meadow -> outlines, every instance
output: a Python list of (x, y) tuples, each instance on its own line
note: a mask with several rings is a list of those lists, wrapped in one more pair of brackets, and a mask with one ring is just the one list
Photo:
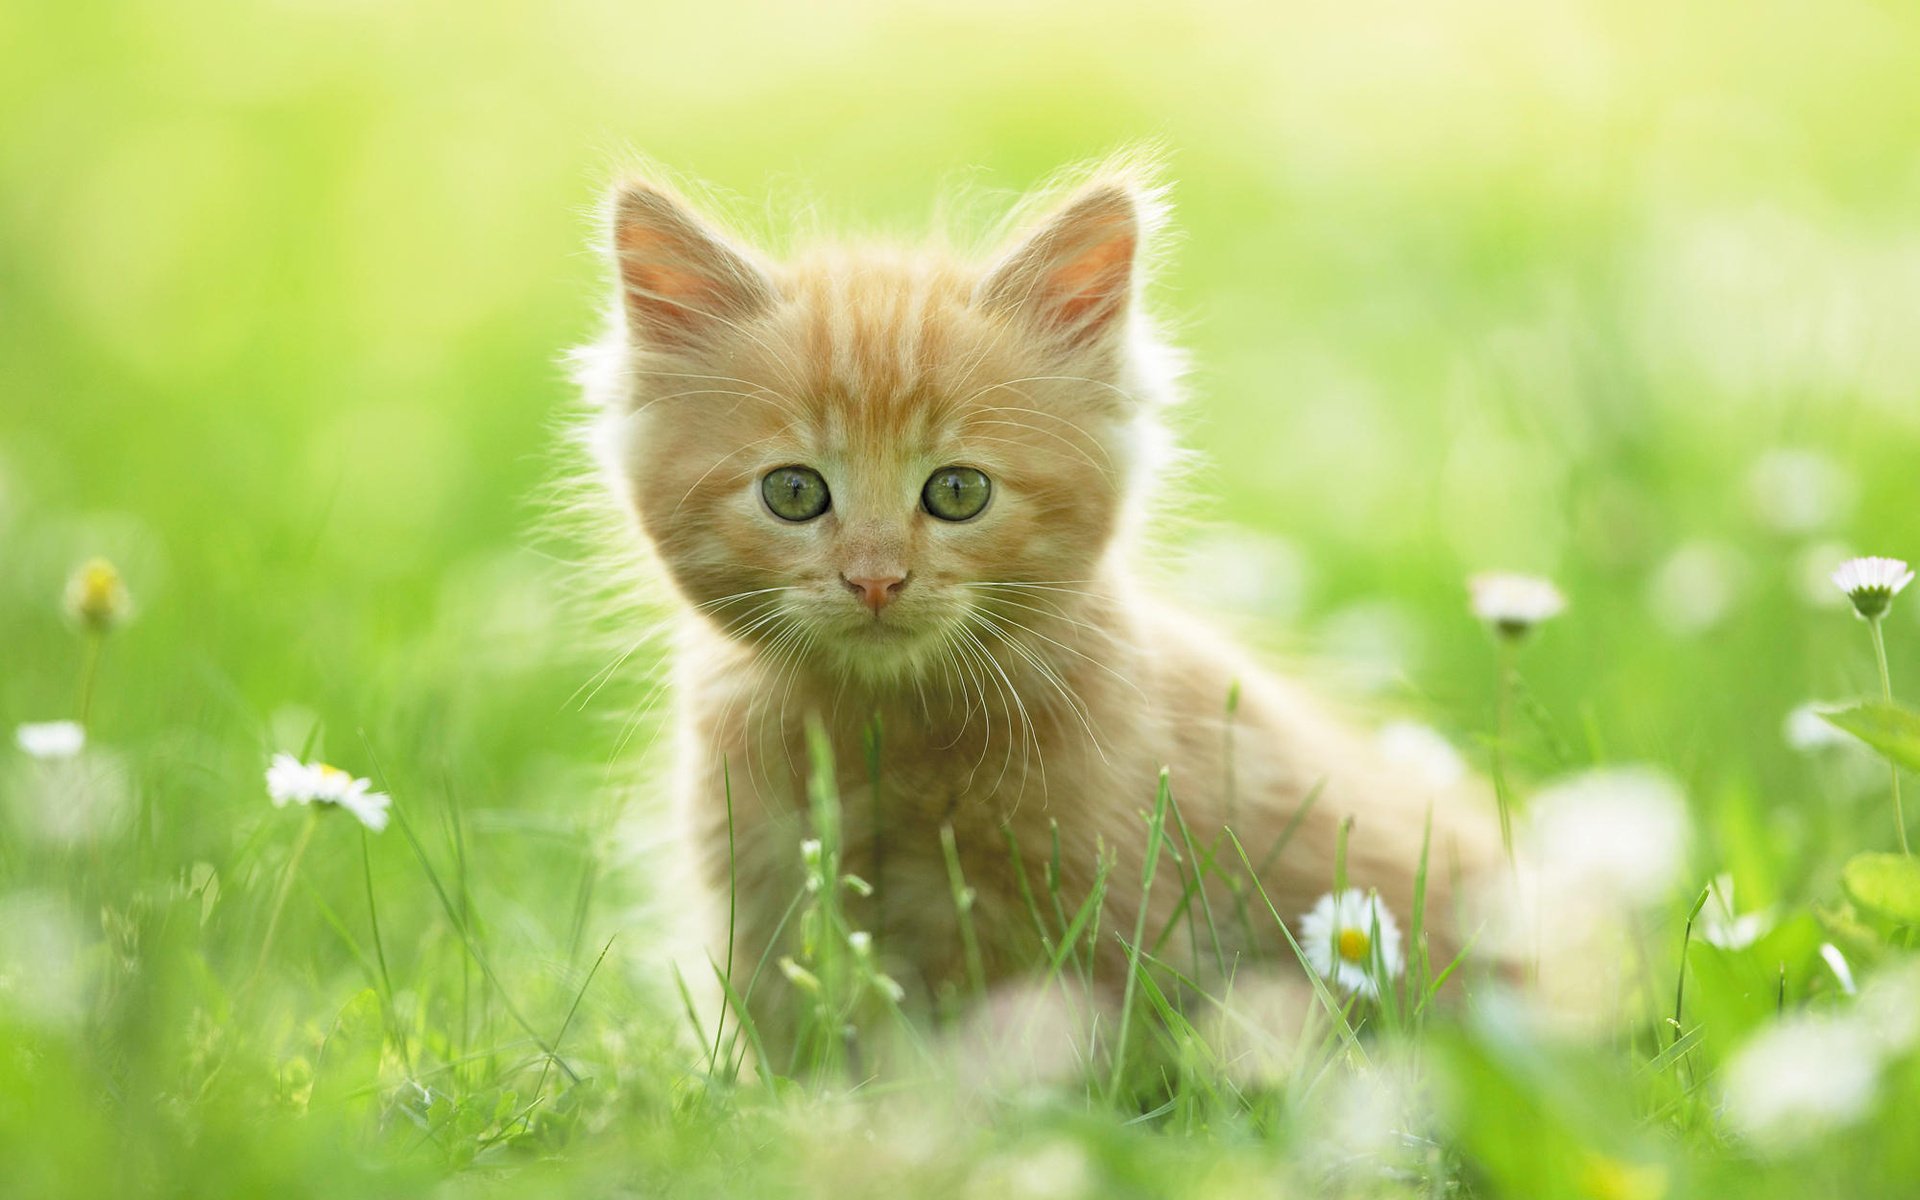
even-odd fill
[[(0, 1012), (0, 1195), (1371, 1196), (1909, 1196), (1920, 1173), (1919, 889), (1900, 850), (1884, 753), (1920, 767), (1911, 718), (1879, 708), (1856, 739), (1802, 709), (1878, 699), (1883, 688), (1920, 706), (1920, 591), (1867, 625), (1828, 576), (1854, 554), (1920, 560), (1920, 157), (1920, 9), (1896, 3), (1286, 3), (727, 6), (125, 3), (15, 8), (0, 53)], [(1502, 991), (1425, 1007), (1417, 980), (1382, 1004), (1277, 988), (1271, 1010), (1196, 996), (1143, 969), (1123, 1036), (1076, 1026), (1020, 1071), (976, 1070), (994, 1030), (958, 1017), (856, 1035), (912, 1041), (915, 1068), (876, 1081), (841, 1061), (741, 1076), (720, 1053), (693, 1056), (677, 988), (634, 967), (665, 918), (632, 833), (661, 808), (657, 648), (636, 643), (665, 618), (573, 516), (577, 403), (561, 354), (597, 331), (607, 287), (590, 212), (623, 153), (634, 149), (723, 188), (755, 229), (925, 230), (945, 195), (988, 214), (1061, 165), (1146, 139), (1166, 148), (1178, 230), (1152, 294), (1195, 359), (1180, 432), (1198, 458), (1150, 570), (1278, 662), (1300, 662), (1379, 721), (1436, 730), (1474, 770), (1501, 769), (1522, 828), (1569, 797), (1622, 805), (1573, 832), (1600, 878), (1632, 886), (1585, 989)], [(378, 832), (331, 806), (272, 803), (265, 775), (276, 753), (330, 761), (393, 800)], [(1469, 609), (1468, 577), (1493, 568), (1551, 579), (1567, 610), (1506, 648)], [(850, 975), (795, 970), (759, 963), (753, 984), (811, 1004)], [(1148, 793), (1139, 806), (1173, 888), (1192, 862)], [(1590, 929), (1548, 924), (1538, 953), (1582, 956)], [(82, 722), (76, 749), (31, 725)]]

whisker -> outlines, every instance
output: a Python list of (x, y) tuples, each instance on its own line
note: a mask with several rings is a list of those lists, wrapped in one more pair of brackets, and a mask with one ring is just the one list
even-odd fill
[(1084, 703), (1068, 685), (1030, 650), (998, 628), (986, 615), (975, 611), (972, 616), (983, 623), (983, 627), (995, 630), (1003, 642), (1025, 658), (1042, 678), (1058, 691), (1082, 726), (1102, 763), (1109, 762)]
[[(1104, 465), (1096, 460), (1082, 447), (1061, 435), (1045, 430), (1026, 422), (1003, 420), (976, 420), (971, 422), (970, 426), (1002, 426), (1025, 429), (1060, 442), (1082, 458), (1090, 466), (1110, 472), (1114, 469), (1110, 457)], [(970, 441), (1006, 444), (1024, 448), (1025, 444), (1016, 439), (966, 433), (961, 435)]]
[(627, 648), (575, 689), (563, 703), (562, 708), (573, 705), (579, 699), (578, 711), (584, 710), (627, 661), (644, 646), (660, 636), (659, 628), (651, 628), (646, 631)]
[[(1112, 668), (1109, 664), (1076, 648), (1059, 641), (1004, 613), (995, 613), (999, 618), (1017, 629), (1078, 657), (1102, 670), (1145, 699), (1145, 694), (1133, 681)], [(1064, 613), (1052, 612), (995, 597), (995, 602), (1046, 616), (1055, 617), (1089, 630), (1098, 630), (1093, 624), (1068, 617)]]
[(774, 587), (755, 589), (731, 594), (690, 606), (696, 611), (705, 610), (750, 597), (784, 591), (797, 591), (801, 589), (790, 585), (780, 585)]
[[(979, 651), (991, 673), (989, 677), (1003, 701), (1003, 711), (1006, 715), (1008, 743), (1000, 774), (989, 792), (989, 796), (998, 794), (1010, 766), (1014, 745), (1013, 716), (1017, 708), (1022, 721), (1022, 737), (1020, 745), (1023, 755), (1023, 777), (1033, 735), (1031, 723), (1016, 689), (1003, 668), (983, 643), (969, 631), (962, 629), (962, 636), (972, 642)], [(1010, 701), (1011, 707), (1005, 705)]]
[[(969, 631), (963, 630), (964, 635), (973, 642), (1005, 683), (1014, 704), (1017, 708), (1023, 724), (1023, 762), (1021, 792), (1015, 797), (1014, 806), (1016, 810), (1020, 799), (1024, 796), (1029, 748), (1032, 756), (1037, 759), (1041, 777), (1043, 801), (1049, 796), (1046, 781), (1043, 752), (1037, 730), (1013, 680), (987, 647)], [(1011, 743), (1008, 749), (1007, 762), (1003, 762), (1002, 779), (1010, 759), (1012, 750)], [(1009, 716), (1009, 742), (1012, 738), (1011, 716)], [(997, 779), (994, 791), (1000, 786)]]
[(1129, 403), (1139, 403), (1133, 394), (1118, 386), (1111, 383), (1083, 376), (1069, 375), (1035, 375), (992, 383), (981, 388), (961, 402), (963, 406), (982, 396), (1002, 388), (1018, 391), (1017, 384), (1038, 382), (1068, 382), (1081, 383), (1109, 390)]
[[(970, 770), (963, 791), (971, 791), (974, 780), (980, 767), (985, 761), (992, 739), (991, 715), (987, 700), (984, 677), (976, 672), (977, 662), (973, 651), (960, 641), (956, 640), (949, 644), (957, 651), (955, 658), (956, 664), (964, 666), (967, 673), (972, 679), (980, 700), (980, 710), (983, 720), (983, 736), (981, 750)], [(970, 726), (972, 708), (968, 707), (967, 720)]]
[(718, 460), (699, 476), (678, 501), (668, 517), (676, 516), (686, 501), (699, 486), (717, 470), (726, 463), (746, 451), (782, 436), (798, 422), (791, 422), (773, 433), (741, 445)]
[(690, 389), (650, 398), (625, 416), (629, 418), (637, 417), (655, 405), (671, 400), (704, 395), (727, 395), (766, 404), (777, 409), (783, 409), (782, 405), (768, 398), (735, 389), (706, 388), (702, 389)]

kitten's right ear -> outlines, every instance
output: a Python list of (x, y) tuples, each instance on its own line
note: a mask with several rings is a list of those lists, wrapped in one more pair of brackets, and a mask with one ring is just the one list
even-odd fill
[(1121, 176), (1087, 185), (991, 269), (975, 290), (975, 303), (987, 308), (1022, 315), (1034, 328), (1072, 348), (1099, 343), (1122, 330), (1135, 287), (1138, 252), (1153, 206), (1151, 193)]
[(716, 329), (729, 327), (772, 306), (778, 295), (772, 280), (748, 255), (700, 219), (682, 200), (652, 183), (634, 179), (618, 186), (613, 197), (611, 241), (629, 330), (640, 344), (683, 347), (699, 343)]

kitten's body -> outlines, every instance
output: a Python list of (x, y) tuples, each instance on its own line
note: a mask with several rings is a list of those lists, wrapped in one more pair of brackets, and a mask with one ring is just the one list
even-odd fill
[[(1368, 743), (1303, 689), (1266, 673), (1190, 617), (1150, 596), (1127, 571), (1132, 532), (1160, 461), (1157, 411), (1172, 398), (1171, 360), (1137, 312), (1138, 252), (1157, 215), (1151, 191), (1123, 173), (1093, 180), (1018, 247), (986, 266), (938, 252), (840, 249), (778, 267), (754, 261), (653, 185), (632, 184), (619, 195), (613, 229), (625, 318), (600, 353), (598, 449), (687, 610), (675, 669), (679, 732), (676, 812), (712, 893), (727, 885), (731, 785), (739, 961), (758, 962), (801, 882), (808, 718), (822, 720), (840, 765), (845, 867), (876, 885), (855, 919), (873, 927), (877, 950), (902, 982), (932, 992), (960, 981), (962, 950), (940, 830), (951, 825), (989, 976), (1003, 980), (1041, 961), (1027, 889), (1039, 889), (1058, 841), (1060, 892), (1071, 905), (1090, 892), (1103, 848), (1115, 857), (1098, 950), (1110, 978), (1125, 965), (1114, 931), (1134, 928), (1149, 811), (1163, 766), (1191, 841), (1240, 873), (1229, 827), (1256, 863), (1299, 821), (1261, 880), (1280, 916), (1292, 920), (1332, 887), (1339, 824), (1353, 818), (1347, 875), (1408, 918), (1429, 808), (1434, 844), (1426, 901), (1437, 964), (1460, 946), (1453, 883), (1487, 870), (1498, 854), (1488, 800), (1445, 792), (1380, 760)], [(957, 462), (985, 471), (995, 489), (987, 509), (966, 522), (937, 521), (917, 497), (928, 472)], [(768, 471), (797, 463), (831, 486), (832, 509), (802, 523), (779, 519), (758, 497)], [(1288, 957), (1272, 920), (1241, 925), (1219, 874), (1209, 888), (1226, 954)], [(1177, 879), (1154, 889), (1146, 928), (1164, 928), (1182, 891)], [(863, 731), (879, 718), (878, 797), (868, 779)], [(720, 906), (700, 911), (710, 938)]]
[[(877, 688), (800, 668), (756, 661), (703, 630), (690, 635), (681, 672), (686, 732), (679, 785), (680, 815), (715, 884), (727, 881), (728, 814), (711, 799), (732, 790), (741, 954), (756, 962), (802, 881), (798, 844), (808, 835), (802, 771), (808, 760), (804, 714), (824, 717), (840, 770), (845, 868), (875, 884), (875, 897), (856, 908), (899, 977), (934, 989), (964, 983), (959, 933), (941, 841), (941, 826), (951, 824), (966, 880), (979, 894), (974, 913), (989, 977), (1002, 980), (1044, 962), (1019, 873), (1040, 893), (1059, 827), (1062, 893), (1069, 905), (1090, 893), (1102, 845), (1116, 856), (1103, 929), (1130, 932), (1138, 909), (1143, 851), (1160, 768), (1170, 764), (1173, 799), (1202, 855), (1217, 849), (1222, 875), (1208, 875), (1215, 924), (1230, 962), (1291, 957), (1259, 898), (1250, 942), (1221, 876), (1245, 874), (1223, 826), (1261, 863), (1309, 794), (1316, 798), (1261, 881), (1281, 916), (1295, 919), (1332, 887), (1338, 825), (1354, 816), (1347, 870), (1355, 885), (1375, 887), (1403, 921), (1410, 912), (1428, 804), (1436, 805), (1436, 844), (1427, 895), (1438, 964), (1458, 949), (1451, 899), (1457, 868), (1483, 866), (1493, 848), (1488, 829), (1475, 829), (1461, 846), (1461, 805), (1482, 801), (1444, 793), (1414, 775), (1376, 762), (1370, 747), (1302, 690), (1249, 666), (1239, 653), (1183, 614), (1103, 582), (1072, 610), (1088, 627), (1055, 629), (1062, 648), (1048, 665), (1078, 702), (1069, 706), (1034, 667), (1009, 662), (1005, 677), (967, 678), (961, 691)], [(1145, 928), (1164, 931), (1181, 891), (1180, 870), (1167, 861)], [(876, 713), (882, 728), (878, 804), (866, 766), (863, 724)], [(1124, 968), (1122, 945), (1108, 934), (1099, 947), (1112, 973)], [(1184, 929), (1169, 951), (1182, 959), (1191, 947)], [(1212, 942), (1205, 940), (1195, 969), (1212, 967)], [(1225, 702), (1237, 682), (1240, 702), (1230, 721)], [(1020, 694), (1026, 715), (1004, 697)]]

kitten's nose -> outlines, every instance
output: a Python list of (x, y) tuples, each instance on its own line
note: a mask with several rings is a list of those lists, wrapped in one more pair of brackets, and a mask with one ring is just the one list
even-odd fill
[(848, 589), (857, 594), (862, 602), (877, 615), (884, 606), (894, 600), (907, 581), (905, 575), (874, 577), (849, 577), (843, 574), (841, 578)]

